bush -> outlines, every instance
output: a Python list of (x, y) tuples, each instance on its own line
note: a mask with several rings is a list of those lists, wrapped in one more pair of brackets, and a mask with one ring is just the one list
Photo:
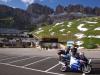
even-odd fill
[(83, 40), (84, 42), (84, 46), (83, 44), (84, 48), (90, 49), (93, 49), (97, 48), (97, 44), (96, 46), (97, 42), (95, 38), (84, 38)]
[(89, 44), (85, 44), (84, 47), (88, 49), (93, 49), (97, 48), (97, 45), (93, 43), (87, 43)]

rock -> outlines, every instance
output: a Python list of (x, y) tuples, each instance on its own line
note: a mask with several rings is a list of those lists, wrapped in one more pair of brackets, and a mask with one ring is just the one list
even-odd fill
[(44, 6), (43, 5), (36, 3), (32, 3), (34, 4), (29, 5), (27, 9), (27, 12), (31, 14), (35, 14), (40, 15), (44, 14), (47, 15), (52, 14), (54, 12), (53, 9), (49, 8), (50, 7)]
[(59, 14), (64, 13), (64, 7), (60, 5), (59, 5), (56, 7), (55, 14)]

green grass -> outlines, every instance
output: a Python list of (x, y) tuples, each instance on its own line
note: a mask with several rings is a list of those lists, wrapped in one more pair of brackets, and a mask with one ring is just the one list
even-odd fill
[[(42, 30), (43, 30), (45, 31), (38, 33), (40, 34), (35, 33), (39, 31), (38, 29), (32, 32), (34, 34), (37, 36), (42, 38), (43, 37), (57, 37), (59, 40), (60, 41), (75, 40), (84, 40), (82, 41), (87, 42), (88, 41), (87, 36), (86, 38), (78, 39), (73, 35), (77, 33), (82, 33), (86, 35), (86, 36), (90, 35), (96, 35), (94, 36), (99, 35), (100, 35), (100, 30), (94, 30), (95, 28), (100, 27), (100, 17), (90, 17), (88, 18), (89, 17), (85, 18), (79, 19), (68, 21), (66, 21), (62, 24), (55, 26), (55, 24), (42, 27), (41, 26)], [(83, 31), (78, 30), (77, 27), (78, 26), (81, 24), (86, 24), (82, 27), (85, 28), (89, 29), (88, 30), (83, 32)], [(100, 45), (100, 40), (99, 42), (100, 38), (99, 39), (97, 38), (93, 38), (93, 42), (95, 42), (95, 43)], [(96, 24), (92, 24), (91, 22), (91, 24), (89, 23), (83, 22), (85, 21), (98, 22)], [(72, 23), (71, 27), (69, 27), (67, 26), (69, 22), (73, 22)], [(60, 32), (61, 29), (66, 29), (62, 32)], [(54, 35), (53, 36), (49, 34), (53, 33), (51, 32), (54, 32)], [(70, 32), (70, 33), (67, 32), (71, 31)], [(52, 29), (51, 31), (49, 30)], [(63, 34), (65, 35), (62, 35)]]

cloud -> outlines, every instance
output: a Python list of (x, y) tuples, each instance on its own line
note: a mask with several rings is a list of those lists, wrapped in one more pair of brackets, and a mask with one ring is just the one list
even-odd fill
[(6, 3), (11, 1), (13, 0), (0, 0), (1, 2), (5, 2)]
[(37, 2), (41, 2), (45, 0), (20, 0), (24, 3), (27, 4), (31, 4)]
[(30, 4), (35, 2), (35, 0), (21, 0), (22, 2), (26, 4)]

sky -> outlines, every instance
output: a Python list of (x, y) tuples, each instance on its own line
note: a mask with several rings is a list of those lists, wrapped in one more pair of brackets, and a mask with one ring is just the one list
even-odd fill
[(77, 4), (81, 4), (85, 6), (96, 7), (100, 7), (100, 0), (0, 0), (0, 4), (2, 4), (10, 6), (14, 8), (28, 9), (27, 8), (27, 6), (30, 4), (35, 3), (39, 3), (43, 5), (46, 5), (50, 7), (55, 9), (58, 4), (59, 6), (59, 4), (64, 6), (68, 6), (70, 4), (75, 4), (73, 5)]

